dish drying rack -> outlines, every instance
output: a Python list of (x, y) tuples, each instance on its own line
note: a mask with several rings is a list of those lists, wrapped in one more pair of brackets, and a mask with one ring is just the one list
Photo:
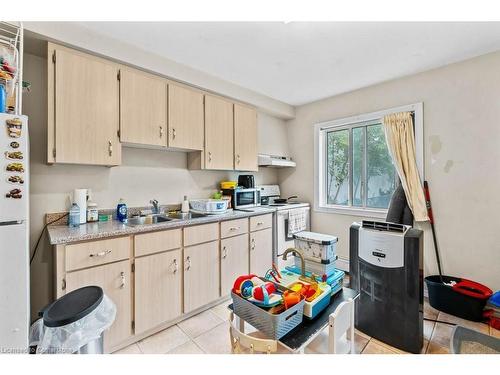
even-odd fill
[(8, 111), (17, 115), (22, 115), (23, 67), (23, 26), (22, 22), (14, 22), (0, 21), (0, 56), (7, 60), (9, 64), (15, 70), (10, 74), (12, 79), (0, 78), (0, 83), (4, 83), (6, 85), (7, 95), (9, 98), (13, 98), (14, 102), (10, 102), (14, 110)]

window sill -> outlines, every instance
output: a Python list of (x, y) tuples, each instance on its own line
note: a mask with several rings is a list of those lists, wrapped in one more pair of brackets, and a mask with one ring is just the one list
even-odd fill
[(338, 214), (354, 216), (373, 218), (381, 218), (385, 219), (387, 215), (387, 209), (378, 209), (360, 208), (354, 207), (332, 206), (315, 206), (314, 211), (324, 213)]

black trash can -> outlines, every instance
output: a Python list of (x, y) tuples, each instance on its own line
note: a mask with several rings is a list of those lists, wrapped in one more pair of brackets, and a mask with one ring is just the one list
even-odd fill
[(46, 307), (40, 312), (41, 318), (31, 326), (30, 339), (30, 345), (36, 346), (36, 353), (59, 354), (65, 353), (84, 354), (98, 354), (103, 353), (103, 332), (113, 324), (116, 314), (116, 308), (113, 302), (104, 295), (102, 288), (95, 286), (87, 286), (71, 292), (58, 299)]

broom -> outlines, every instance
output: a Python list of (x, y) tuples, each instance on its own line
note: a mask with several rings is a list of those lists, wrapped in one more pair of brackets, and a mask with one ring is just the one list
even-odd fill
[(441, 263), (439, 253), (435, 229), (433, 216), (429, 189), (427, 181), (424, 181), (424, 189), (426, 204), (427, 211), (432, 232), (436, 258), (437, 260), (439, 274), (441, 282), (444, 283), (442, 275)]

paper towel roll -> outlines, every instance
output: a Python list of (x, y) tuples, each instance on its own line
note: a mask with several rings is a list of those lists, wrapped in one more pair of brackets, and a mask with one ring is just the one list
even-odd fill
[(77, 204), (80, 210), (80, 224), (86, 223), (87, 200), (87, 189), (75, 189), (73, 193), (73, 202)]

